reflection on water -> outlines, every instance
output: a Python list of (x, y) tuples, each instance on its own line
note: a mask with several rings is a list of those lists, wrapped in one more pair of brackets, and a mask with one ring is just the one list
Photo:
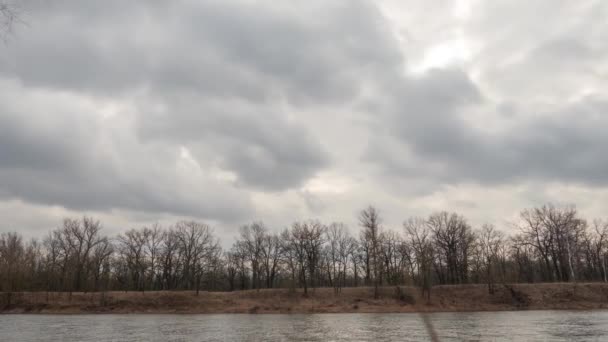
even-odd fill
[[(0, 315), (0, 341), (190, 341), (429, 341), (428, 336), (421, 318), (418, 314), (310, 314), (306, 315), (6, 315)], [(608, 311), (521, 311), (516, 312), (438, 313), (429, 315), (442, 341), (608, 341)]]

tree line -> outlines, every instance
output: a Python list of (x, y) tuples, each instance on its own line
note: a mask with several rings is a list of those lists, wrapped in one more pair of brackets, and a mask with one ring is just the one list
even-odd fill
[(377, 298), (379, 286), (408, 285), (419, 286), (428, 297), (433, 285), (481, 283), (486, 284), (490, 293), (494, 293), (496, 284), (546, 282), (607, 281), (606, 259), (608, 254), (608, 222), (600, 220), (589, 222), (581, 217), (575, 208), (547, 205), (522, 211), (510, 234), (506, 234), (489, 224), (474, 228), (461, 214), (440, 211), (427, 217), (413, 217), (406, 220), (400, 229), (389, 229), (383, 226), (380, 211), (371, 206), (359, 212), (359, 233), (354, 235), (346, 224), (337, 222), (326, 224), (317, 220), (299, 221), (279, 232), (271, 230), (259, 221), (242, 226), (231, 248), (223, 250), (212, 228), (203, 222), (181, 221), (169, 227), (156, 225), (128, 230), (114, 237), (104, 236), (100, 221), (87, 217), (80, 219), (65, 218), (62, 225), (41, 238), (26, 241), (18, 232), (0, 233), (0, 291), (140, 291), (163, 290), (220, 291), (272, 288), (302, 289), (305, 294), (317, 287), (332, 287), (337, 294), (345, 287), (372, 286)]

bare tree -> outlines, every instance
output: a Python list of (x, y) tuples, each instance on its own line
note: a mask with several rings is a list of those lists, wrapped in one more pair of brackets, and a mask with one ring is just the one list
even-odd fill
[(144, 292), (146, 288), (146, 275), (148, 267), (148, 263), (146, 259), (146, 253), (145, 248), (147, 240), (147, 231), (144, 229), (131, 229), (118, 237), (120, 257), (125, 265), (133, 287), (137, 290)]
[(183, 260), (183, 270), (182, 274), (184, 286), (188, 289), (195, 289), (198, 296), (200, 288), (202, 278), (207, 266), (210, 264), (211, 257), (217, 250), (219, 244), (214, 238), (210, 227), (206, 224), (193, 221), (181, 221), (176, 224), (176, 234), (180, 245), (181, 253)]
[(280, 233), (281, 255), (281, 259), (290, 276), (289, 285), (291, 291), (295, 291), (296, 285), (296, 278), (299, 282), (301, 278), (300, 274), (305, 268), (304, 264), (305, 262), (303, 244), (300, 248), (300, 240), (299, 238), (300, 234), (294, 231), (293, 225), (291, 229), (287, 228)]
[(299, 275), (297, 277), (300, 285), (304, 288), (304, 295), (308, 295), (308, 279), (307, 274), (308, 268), (307, 247), (306, 243), (307, 235), (307, 229), (306, 225), (298, 222), (295, 222), (289, 230), (285, 230), (282, 236), (284, 242), (283, 246), (284, 254), (286, 257), (292, 272), (292, 279), (295, 279), (296, 273)]
[(358, 247), (356, 239), (352, 237), (348, 234), (348, 230), (346, 230), (347, 233), (339, 241), (339, 253), (341, 261), (342, 267), (342, 280), (339, 288), (347, 286), (347, 274), (349, 266), (349, 259), (353, 270), (353, 285), (356, 286), (357, 276), (356, 264), (354, 258), (354, 254)]
[(160, 273), (161, 247), (162, 243), (165, 238), (165, 233), (159, 224), (155, 224), (150, 228), (144, 227), (145, 249), (146, 257), (149, 263), (149, 273), (147, 282), (151, 285), (153, 289), (159, 289), (161, 281)]
[(410, 258), (410, 253), (409, 248), (401, 236), (394, 231), (386, 231), (381, 233), (380, 240), (380, 250), (381, 262), (387, 282), (391, 285), (398, 285), (404, 283), (404, 278)]
[(363, 278), (374, 287), (374, 297), (378, 297), (379, 287), (385, 283), (392, 285), (413, 284), (421, 287), (423, 296), (430, 302), (432, 285), (436, 283), (486, 283), (490, 293), (495, 292), (495, 283), (549, 281), (607, 281), (606, 258), (608, 254), (608, 224), (598, 219), (588, 226), (573, 207), (556, 208), (551, 205), (522, 211), (519, 223), (520, 233), (508, 237), (489, 224), (474, 232), (462, 216), (445, 212), (431, 215), (428, 219), (412, 218), (404, 223), (405, 235), (389, 230), (381, 231), (378, 211), (374, 207), (365, 208), (359, 217), (362, 228), (358, 239), (350, 237), (347, 226), (341, 223), (324, 224), (313, 220), (296, 222), (279, 235), (270, 233), (260, 222), (244, 227), (229, 252), (223, 252), (209, 225), (193, 221), (182, 221), (167, 229), (156, 225), (126, 231), (112, 239), (103, 235), (100, 222), (87, 217), (80, 219), (66, 218), (61, 226), (53, 230), (42, 240), (33, 239), (26, 241), (17, 233), (0, 233), (0, 291), (47, 291), (47, 297), (51, 291), (85, 291), (132, 290), (145, 291), (150, 289), (211, 291), (271, 287), (303, 288), (305, 295), (319, 286), (331, 286), (337, 294), (346, 286), (358, 286)]
[(107, 237), (102, 237), (92, 250), (89, 269), (91, 269), (93, 276), (93, 291), (107, 290), (109, 283), (111, 270), (110, 259), (114, 253), (114, 247)]
[(323, 243), (323, 236), (325, 228), (319, 221), (308, 221), (306, 222), (295, 222), (289, 230), (285, 230), (281, 235), (283, 241), (282, 246), (283, 254), (289, 268), (292, 272), (292, 280), (297, 272), (300, 285), (304, 288), (304, 295), (307, 296), (309, 286), (314, 289), (315, 285), (315, 279), (318, 275), (318, 266), (321, 260), (321, 250)]
[(379, 253), (380, 245), (380, 227), (381, 221), (378, 210), (374, 206), (370, 206), (360, 212), (359, 217), (359, 223), (363, 229), (363, 236), (364, 240), (369, 247), (368, 252), (368, 258), (371, 262), (371, 266), (373, 274), (374, 292), (374, 299), (378, 299), (379, 295), (380, 271), (381, 266)]
[(16, 291), (21, 285), (21, 275), (22, 259), (25, 251), (23, 243), (22, 237), (16, 233), (4, 233), (0, 235), (0, 285), (3, 291), (9, 292)]
[(314, 289), (316, 284), (315, 280), (318, 276), (318, 266), (320, 261), (322, 246), (324, 242), (323, 235), (326, 227), (318, 221), (309, 221), (302, 224), (303, 228), (302, 233), (303, 233), (305, 253), (306, 256), (310, 282), (310, 286)]
[(281, 244), (278, 235), (274, 234), (270, 234), (266, 233), (263, 240), (262, 257), (262, 265), (265, 273), (266, 283), (266, 288), (273, 288), (275, 284), (276, 277), (279, 269), (279, 265), (281, 258)]
[(474, 238), (470, 227), (464, 218), (454, 213), (440, 212), (430, 216), (426, 223), (432, 232), (437, 254), (436, 252), (435, 268), (439, 278), (440, 283), (455, 284), (468, 282), (469, 261), (470, 253)]
[(411, 218), (403, 224), (406, 235), (408, 237), (409, 243), (414, 252), (417, 271), (417, 282), (421, 288), (423, 297), (426, 297), (428, 303), (430, 303), (431, 298), (432, 276), (432, 266), (434, 258), (434, 244), (432, 240), (432, 232), (425, 219), (419, 218)]
[[(515, 282), (526, 282), (530, 283), (534, 282), (536, 277), (542, 277), (543, 272), (542, 272), (544, 263), (536, 261), (536, 251), (533, 246), (528, 243), (525, 236), (518, 234), (511, 237), (510, 241), (511, 249), (511, 258), (516, 268), (516, 275)], [(539, 272), (535, 271), (538, 266)]]
[(267, 230), (262, 222), (253, 222), (255, 223), (241, 227), (240, 232), (240, 239), (236, 242), (241, 244), (242, 251), (246, 253), (249, 262), (251, 266), (252, 276), (252, 287), (259, 290), (261, 286), (260, 282), (262, 270), (262, 260), (265, 253), (266, 241)]
[(166, 290), (169, 289), (174, 289), (178, 287), (178, 283), (180, 279), (180, 273), (182, 270), (182, 259), (180, 249), (180, 242), (177, 234), (174, 229), (170, 229), (163, 234), (164, 236), (160, 249), (161, 268), (162, 288)]
[(345, 224), (333, 222), (325, 231), (325, 240), (327, 243), (325, 250), (325, 254), (327, 259), (327, 272), (329, 283), (333, 287), (335, 292), (339, 293), (344, 285), (345, 281), (348, 258), (351, 252), (352, 246), (352, 239), (348, 233), (348, 229)]
[(498, 263), (500, 246), (503, 244), (504, 237), (501, 231), (496, 230), (494, 226), (487, 224), (480, 229), (478, 236), (478, 242), (481, 254), (481, 261), (485, 272), (485, 276), (488, 287), (489, 294), (493, 295), (495, 292), (495, 285), (494, 287), (495, 279), (496, 267)]
[(546, 205), (540, 208), (525, 210), (521, 213), (521, 223), (520, 228), (522, 232), (523, 242), (535, 248), (536, 252), (541, 256), (544, 264), (544, 279), (549, 280), (569, 281), (576, 279), (575, 265), (578, 257), (580, 244), (583, 240), (587, 225), (585, 220), (579, 218), (576, 209), (572, 207), (557, 208), (551, 205)]
[(225, 262), (225, 267), (226, 275), (228, 283), (228, 291), (234, 291), (236, 288), (236, 279), (238, 274), (239, 268), (239, 260), (237, 254), (233, 251), (225, 252), (224, 258)]
[(608, 245), (608, 223), (601, 220), (594, 220), (593, 225), (595, 236), (592, 242), (593, 246), (594, 255), (591, 256), (596, 260), (600, 270), (601, 278), (604, 282), (608, 282), (608, 276), (606, 266), (606, 257)]

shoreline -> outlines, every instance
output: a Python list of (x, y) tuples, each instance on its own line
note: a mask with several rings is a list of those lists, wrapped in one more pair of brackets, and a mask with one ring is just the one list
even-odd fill
[(583, 311), (608, 309), (608, 283), (541, 283), (537, 284), (497, 284), (497, 290), (492, 296), (488, 292), (486, 284), (463, 285), (444, 285), (432, 287), (430, 305), (422, 298), (419, 289), (408, 286), (388, 286), (380, 288), (380, 297), (373, 300), (373, 287), (344, 288), (337, 294), (330, 288), (317, 288), (304, 298), (302, 290), (274, 289), (251, 290), (228, 292), (201, 292), (198, 296), (192, 291), (107, 292), (70, 293), (60, 292), (15, 292), (10, 295), (11, 304), (7, 305), (7, 293), (0, 293), (0, 314), (47, 314), (70, 315), (89, 314), (94, 315), (117, 314), (276, 314), (369, 313), (413, 313), (531, 311), (561, 310), (566, 311)]
[(254, 313), (244, 312), (181, 312), (149, 311), (141, 312), (133, 311), (129, 312), (107, 311), (90, 311), (68, 312), (36, 311), (37, 312), (17, 311), (0, 311), (0, 316), (7, 315), (32, 315), (65, 316), (93, 316), (116, 315), (123, 315), (127, 316), (136, 315), (170, 315), (185, 316), (214, 315), (244, 315), (248, 316), (255, 315), (331, 315), (354, 314), (363, 314), (367, 315), (380, 314), (388, 314), (393, 315), (409, 314), (413, 315), (422, 314), (476, 313), (524, 312), (541, 312), (552, 311), (575, 312), (584, 312), (607, 311), (608, 306), (604, 307), (576, 308), (544, 308), (522, 309), (479, 309), (467, 310), (411, 311), (377, 311), (373, 312), (363, 311), (325, 312), (258, 312)]

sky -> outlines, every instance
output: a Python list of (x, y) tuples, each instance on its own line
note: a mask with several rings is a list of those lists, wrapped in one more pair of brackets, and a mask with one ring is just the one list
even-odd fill
[(21, 19), (0, 46), (0, 231), (17, 231), (29, 236), (40, 236), (60, 225), (63, 218), (89, 215), (101, 220), (109, 235), (156, 222), (168, 224), (185, 218), (208, 222), (223, 241), (231, 239), (242, 224), (262, 219), (271, 230), (278, 231), (297, 220), (343, 221), (356, 231), (358, 211), (370, 204), (379, 208), (385, 227), (398, 230), (405, 219), (445, 210), (464, 215), (474, 227), (489, 223), (509, 232), (522, 209), (550, 203), (575, 206), (588, 219), (608, 217), (608, 1), (348, 0), (270, 1), (262, 0), (77, 0), (20, 0)]

